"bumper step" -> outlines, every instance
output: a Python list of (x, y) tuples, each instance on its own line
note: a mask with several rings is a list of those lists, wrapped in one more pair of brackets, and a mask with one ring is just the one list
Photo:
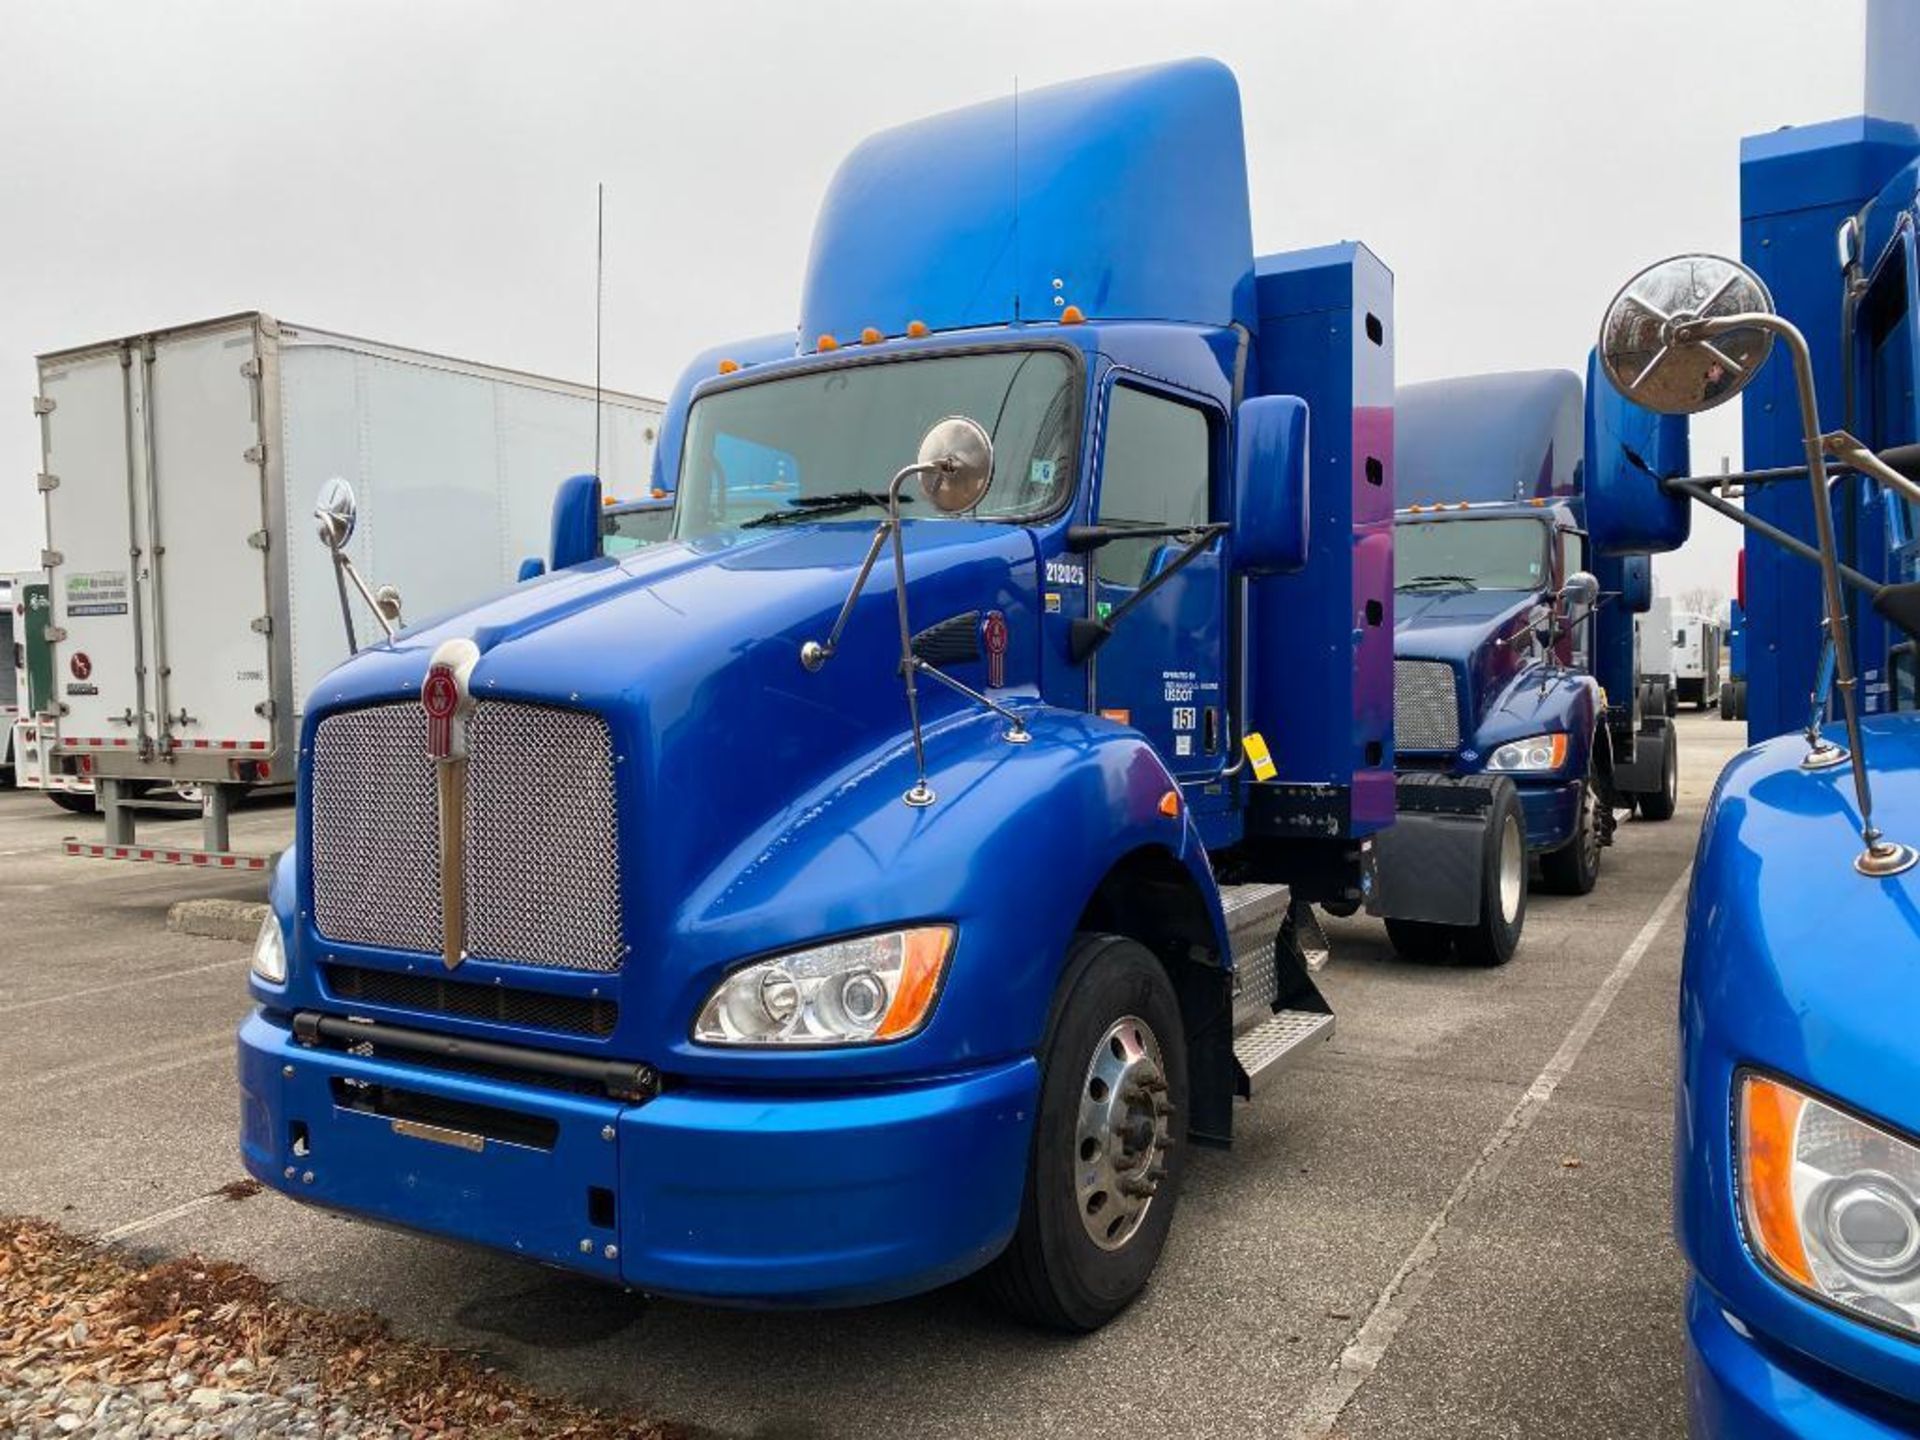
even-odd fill
[(1330, 1013), (1302, 1010), (1281, 1010), (1236, 1037), (1234, 1047), (1238, 1070), (1238, 1090), (1243, 1097), (1251, 1098), (1262, 1084), (1291, 1062), (1304, 1057), (1309, 1041), (1331, 1039), (1335, 1017)]

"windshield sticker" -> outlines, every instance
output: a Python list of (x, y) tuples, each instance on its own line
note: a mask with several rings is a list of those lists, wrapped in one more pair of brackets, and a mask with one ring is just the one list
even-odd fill
[(1054, 480), (1056, 466), (1053, 460), (1036, 459), (1030, 462), (1029, 479), (1031, 484), (1038, 486), (1051, 486)]
[(69, 616), (98, 616), (127, 614), (128, 608), (128, 584), (126, 571), (73, 573), (65, 578), (66, 612)]

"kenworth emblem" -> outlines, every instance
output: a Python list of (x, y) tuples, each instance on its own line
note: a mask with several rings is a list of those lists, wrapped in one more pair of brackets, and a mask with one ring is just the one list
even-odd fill
[(464, 942), (465, 807), (467, 756), (467, 719), (473, 708), (469, 681), (480, 652), (472, 640), (460, 638), (446, 641), (435, 652), (421, 689), (421, 703), (427, 719), (427, 748), (436, 768), (444, 965), (452, 970), (466, 958)]
[(983, 618), (981, 625), (981, 640), (987, 656), (987, 682), (989, 688), (999, 688), (1005, 685), (1005, 657), (1008, 646), (1008, 629), (1003, 613), (991, 610)]

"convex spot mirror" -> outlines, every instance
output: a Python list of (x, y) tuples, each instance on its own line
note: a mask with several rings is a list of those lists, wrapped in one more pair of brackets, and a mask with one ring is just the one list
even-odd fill
[(1591, 573), (1583, 570), (1569, 576), (1561, 589), (1560, 596), (1563, 618), (1576, 619), (1591, 611), (1598, 603), (1601, 588), (1597, 577)]
[(991, 485), (993, 470), (993, 444), (985, 428), (966, 416), (951, 416), (937, 422), (926, 433), (920, 446), (916, 464), (921, 467), (921, 487), (927, 499), (943, 514), (958, 514), (972, 509), (980, 503)]
[(1754, 325), (1715, 325), (1732, 317), (1774, 313), (1770, 296), (1760, 277), (1731, 259), (1692, 253), (1659, 262), (1634, 275), (1608, 306), (1601, 326), (1599, 354), (1609, 380), (1629, 401), (1662, 414), (1695, 414), (1714, 407), (1737, 395), (1755, 376), (1771, 350), (1772, 332)]
[(319, 538), (332, 552), (344, 549), (354, 535), (357, 519), (357, 500), (351, 484), (343, 478), (336, 476), (324, 482), (317, 495), (313, 513)]

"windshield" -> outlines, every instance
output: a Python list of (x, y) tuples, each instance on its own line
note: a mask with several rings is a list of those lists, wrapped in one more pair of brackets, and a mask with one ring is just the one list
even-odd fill
[(1395, 589), (1538, 590), (1545, 588), (1548, 572), (1547, 525), (1527, 518), (1402, 521), (1394, 526)]
[(621, 556), (668, 539), (672, 532), (673, 508), (671, 502), (664, 501), (657, 504), (605, 511), (602, 516), (602, 553), (609, 556)]
[[(885, 509), (885, 492), (895, 472), (915, 459), (925, 431), (945, 416), (968, 415), (988, 429), (995, 446), (993, 483), (972, 516), (1017, 520), (1040, 516), (1056, 510), (1072, 490), (1078, 383), (1074, 360), (1056, 349), (1033, 349), (852, 364), (743, 386), (707, 396), (692, 406), (687, 426), (674, 534), (683, 539), (763, 525), (818, 519), (850, 519), (868, 524)], [(901, 493), (905, 517), (941, 519), (910, 481)]]

